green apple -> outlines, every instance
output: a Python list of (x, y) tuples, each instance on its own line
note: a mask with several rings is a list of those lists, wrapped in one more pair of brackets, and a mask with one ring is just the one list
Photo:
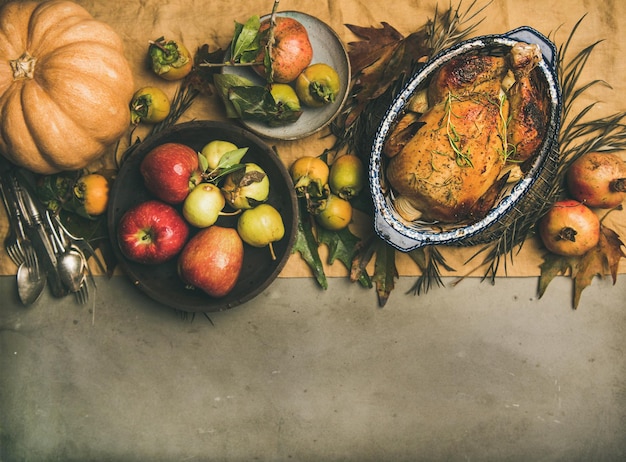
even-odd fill
[(214, 170), (218, 168), (222, 156), (228, 152), (234, 151), (238, 149), (238, 148), (235, 144), (228, 141), (220, 140), (213, 140), (208, 143), (202, 148), (201, 153), (206, 159), (210, 170)]
[(219, 187), (211, 183), (201, 183), (192, 190), (184, 201), (182, 210), (184, 218), (192, 225), (199, 228), (205, 228), (214, 224), (217, 220), (221, 212), (225, 205), (225, 199)]
[(264, 203), (250, 209), (245, 210), (240, 216), (237, 223), (237, 231), (244, 242), (254, 247), (262, 247), (269, 246), (272, 259), (276, 259), (272, 243), (278, 241), (284, 237), (285, 231), (283, 220), (279, 212), (270, 204)]

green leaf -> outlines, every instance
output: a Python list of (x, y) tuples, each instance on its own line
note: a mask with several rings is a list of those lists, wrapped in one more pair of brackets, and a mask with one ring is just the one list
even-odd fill
[(299, 207), (298, 222), (296, 237), (292, 252), (299, 252), (302, 258), (310, 268), (318, 284), (325, 290), (328, 288), (328, 283), (318, 249), (319, 245), (313, 233), (312, 217), (308, 213), (305, 206)]
[(234, 164), (234, 165), (217, 170), (209, 175), (209, 182), (216, 184), (218, 183), (220, 179), (234, 172), (245, 169), (246, 165), (244, 164)]
[(252, 56), (257, 57), (259, 46), (259, 40), (258, 33), (260, 26), (260, 19), (258, 15), (254, 15), (249, 18), (244, 25), (235, 22), (235, 31), (231, 45), (232, 55), (231, 60), (235, 62), (251, 62), (246, 60)]
[(377, 293), (380, 307), (384, 307), (388, 299), (391, 292), (395, 286), (395, 280), (398, 276), (397, 269), (395, 263), (395, 249), (382, 240), (378, 240), (373, 280), (376, 284)]
[[(322, 227), (317, 227), (317, 233), (319, 242), (327, 245), (329, 250), (328, 260), (328, 264), (331, 265), (338, 259), (348, 270), (351, 270), (353, 260), (356, 253), (356, 248), (361, 239), (356, 236), (347, 228), (337, 231), (333, 231), (327, 230)], [(370, 276), (364, 271), (359, 274), (358, 279), (359, 283), (365, 287), (372, 287)]]
[(219, 96), (225, 106), (226, 112), (226, 116), (229, 118), (239, 118), (240, 116), (235, 107), (229, 99), (229, 93), (231, 88), (236, 87), (254, 86), (255, 84), (250, 80), (244, 77), (234, 74), (215, 74), (213, 78), (216, 89)]
[(198, 152), (198, 158), (200, 170), (205, 173), (208, 169), (208, 161), (204, 155), (200, 152)]
[(263, 122), (267, 122), (270, 118), (269, 114), (275, 106), (275, 102), (270, 92), (265, 87), (259, 86), (232, 86), (228, 92), (228, 98), (235, 109), (240, 118), (246, 120), (257, 120)]
[(292, 123), (298, 120), (302, 113), (302, 110), (294, 110), (285, 104), (277, 103), (271, 93), (266, 87), (260, 86), (250, 86), (240, 87), (236, 86), (229, 89), (228, 98), (239, 115), (241, 119), (257, 121), (272, 126), (279, 126)]
[(248, 150), (248, 146), (243, 148), (239, 148), (235, 150), (224, 153), (220, 159), (219, 163), (217, 167), (219, 169), (229, 168), (240, 163), (241, 160)]

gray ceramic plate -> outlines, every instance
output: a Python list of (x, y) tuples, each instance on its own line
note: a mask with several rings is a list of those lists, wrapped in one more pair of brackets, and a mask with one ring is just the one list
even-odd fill
[[(277, 12), (277, 16), (290, 17), (302, 23), (307, 30), (313, 49), (313, 56), (312, 63), (325, 63), (333, 67), (337, 72), (342, 83), (342, 89), (334, 102), (321, 108), (310, 108), (304, 107), (303, 113), (297, 122), (279, 127), (270, 127), (262, 123), (251, 121), (242, 121), (243, 125), (251, 131), (260, 136), (267, 138), (285, 140), (294, 140), (306, 137), (320, 130), (331, 122), (339, 113), (348, 96), (348, 89), (351, 78), (351, 71), (347, 52), (342, 42), (335, 32), (326, 24), (318, 19), (305, 13), (294, 11)], [(246, 67), (227, 67), (222, 68), (223, 73), (240, 75), (247, 78), (260, 85), (264, 84), (264, 80), (251, 69)], [(270, 15), (265, 15), (260, 20), (266, 19)], [(227, 50), (227, 59), (230, 57)]]

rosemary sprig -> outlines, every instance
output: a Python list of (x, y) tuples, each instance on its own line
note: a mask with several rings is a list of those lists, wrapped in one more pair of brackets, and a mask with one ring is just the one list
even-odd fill
[(436, 6), (434, 17), (427, 25), (430, 49), (436, 54), (449, 47), (464, 40), (474, 33), (478, 26), (483, 22), (484, 18), (478, 19), (478, 16), (487, 8), (491, 1), (476, 10), (477, 1), (473, 0), (470, 4), (467, 9), (462, 10), (462, 0), (461, 0), (454, 9), (450, 6), (440, 17), (438, 10), (438, 6)]
[(453, 115), (452, 106), (452, 102), (456, 99), (451, 92), (448, 92), (445, 103), (446, 134), (451, 148), (454, 155), (456, 164), (460, 167), (473, 167), (470, 150), (464, 151), (460, 145), (462, 139), (457, 130), (452, 120)]
[(500, 153), (504, 162), (513, 161), (518, 148), (513, 144), (509, 144), (508, 133), (509, 125), (512, 119), (512, 115), (503, 113), (507, 97), (506, 93), (502, 93), (499, 98), (498, 104), (499, 110), (499, 114), (501, 125), (500, 138), (502, 142), (502, 149)]
[(440, 266), (449, 271), (455, 270), (447, 264), (444, 257), (436, 246), (427, 246), (410, 251), (408, 254), (421, 270), (422, 274), (418, 276), (415, 282), (407, 292), (416, 295), (428, 292), (431, 288), (444, 285), (441, 275)]

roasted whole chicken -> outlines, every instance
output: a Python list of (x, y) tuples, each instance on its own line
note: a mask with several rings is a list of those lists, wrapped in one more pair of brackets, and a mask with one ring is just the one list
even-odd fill
[(521, 165), (536, 152), (546, 131), (548, 103), (541, 95), (534, 71), (542, 56), (538, 45), (519, 42), (512, 47), (508, 53), (495, 56), (477, 53), (472, 53), (458, 56), (449, 61), (438, 70), (423, 93), (423, 108), (405, 111), (385, 142), (384, 153), (389, 159), (386, 171), (386, 178), (394, 193), (394, 205), (399, 214), (408, 221), (421, 220), (457, 223), (479, 220), (492, 208), (507, 181), (508, 173), (507, 165)]

